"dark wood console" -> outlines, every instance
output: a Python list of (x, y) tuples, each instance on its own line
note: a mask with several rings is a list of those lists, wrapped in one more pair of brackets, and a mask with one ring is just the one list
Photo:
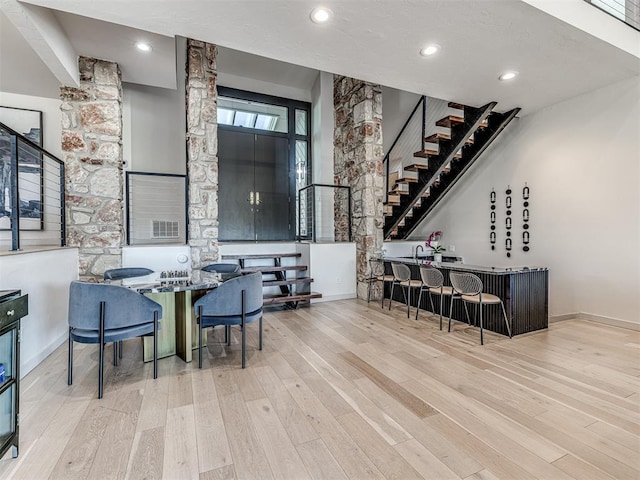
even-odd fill
[(20, 319), (28, 314), (28, 295), (21, 295), (20, 290), (0, 290), (0, 457), (1, 459), (11, 446), (13, 459), (18, 456), (19, 446), (19, 408), (20, 350), (19, 346), (20, 338)]

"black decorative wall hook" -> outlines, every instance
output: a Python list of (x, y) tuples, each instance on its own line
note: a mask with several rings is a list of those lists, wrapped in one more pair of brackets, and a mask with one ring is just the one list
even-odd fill
[(491, 250), (495, 250), (496, 236), (496, 224), (495, 226), (496, 220), (496, 191), (492, 188), (490, 195), (490, 240)]
[(529, 203), (530, 193), (530, 189), (525, 181), (525, 185), (522, 191), (523, 205), (522, 217), (523, 223), (523, 231), (522, 235), (523, 251), (526, 252), (530, 251), (529, 242), (530, 244), (530, 234), (529, 230), (530, 226), (529, 224), (530, 218)]

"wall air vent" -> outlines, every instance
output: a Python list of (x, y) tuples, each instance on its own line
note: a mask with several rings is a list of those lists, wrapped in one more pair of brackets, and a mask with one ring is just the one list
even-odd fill
[(152, 238), (177, 238), (180, 236), (179, 221), (152, 220)]

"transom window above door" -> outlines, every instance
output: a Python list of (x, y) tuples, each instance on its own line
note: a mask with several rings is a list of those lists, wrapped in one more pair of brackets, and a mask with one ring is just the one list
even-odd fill
[(273, 105), (252, 101), (219, 96), (218, 101), (218, 124), (284, 133), (288, 133), (288, 111), (287, 107)]

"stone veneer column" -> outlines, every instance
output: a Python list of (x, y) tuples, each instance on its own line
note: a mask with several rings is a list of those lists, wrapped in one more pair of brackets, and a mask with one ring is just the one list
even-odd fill
[(187, 46), (187, 132), (188, 152), (187, 167), (189, 183), (189, 241), (193, 268), (199, 268), (218, 259), (218, 199), (217, 116), (217, 72), (216, 63), (217, 49), (215, 45), (189, 39)]
[[(356, 255), (357, 293), (359, 298), (367, 298), (369, 269), (369, 258), (373, 255), (379, 255), (383, 246), (383, 230), (384, 222), (383, 213), (384, 179), (382, 169), (383, 152), (382, 133), (382, 95), (381, 86), (342, 76), (334, 76), (334, 99), (335, 119), (334, 142), (334, 164), (335, 184), (351, 186), (352, 202), (352, 238), (356, 245)], [(336, 211), (336, 239), (345, 238), (347, 225), (344, 221), (344, 212)]]
[(67, 246), (79, 247), (79, 275), (82, 280), (99, 280), (107, 269), (120, 267), (123, 241), (122, 136), (122, 90), (120, 70), (117, 64), (80, 56), (79, 63), (80, 87), (61, 87), (62, 148), (65, 165), (66, 223)]

